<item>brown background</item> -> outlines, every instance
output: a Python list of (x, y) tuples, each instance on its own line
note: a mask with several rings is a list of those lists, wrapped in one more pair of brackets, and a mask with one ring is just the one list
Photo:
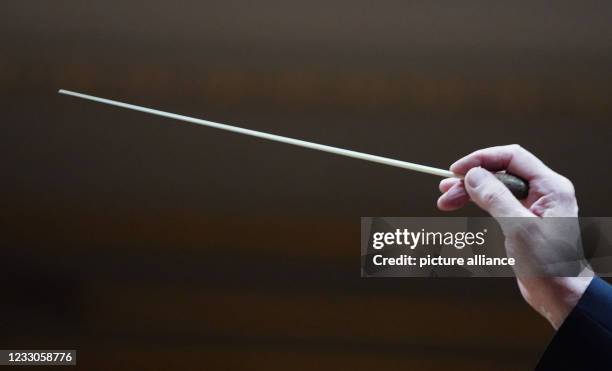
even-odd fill
[[(442, 167), (476, 148), (519, 142), (575, 182), (583, 216), (608, 216), (610, 131), (612, 80), (612, 2), (568, 1), (491, 2), (485, 1), (195, 1), (173, 2), (73, 1), (4, 2), (0, 18), (1, 184), (3, 247), (0, 253), (3, 300), (0, 348), (77, 348), (82, 369), (276, 369), (479, 370), (532, 368), (553, 332), (549, 326), (523, 303), (512, 279), (359, 279), (359, 216), (436, 216), (437, 178), (176, 122), (56, 95), (60, 87), (246, 127)], [(453, 215), (482, 215), (474, 206)]]

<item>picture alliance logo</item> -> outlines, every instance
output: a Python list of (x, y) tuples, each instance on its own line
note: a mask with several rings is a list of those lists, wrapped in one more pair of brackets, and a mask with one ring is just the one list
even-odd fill
[(375, 250), (379, 250), (385, 247), (394, 246), (394, 247), (403, 246), (412, 250), (421, 246), (451, 246), (459, 250), (465, 247), (476, 246), (482, 246), (486, 242), (485, 237), (487, 233), (487, 229), (477, 232), (451, 232), (427, 231), (423, 228), (419, 231), (411, 231), (407, 229), (398, 229), (393, 232), (376, 232), (372, 234), (372, 246)]

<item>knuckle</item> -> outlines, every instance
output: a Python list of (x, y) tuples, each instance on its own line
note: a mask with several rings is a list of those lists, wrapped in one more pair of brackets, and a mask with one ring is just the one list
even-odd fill
[(517, 152), (523, 150), (523, 148), (520, 144), (514, 143), (516, 144), (510, 144), (506, 146), (508, 149), (514, 152)]
[(509, 147), (511, 151), (512, 152), (516, 154), (517, 153), (531, 153), (519, 144), (511, 144)]
[(557, 184), (558, 184), (557, 189), (558, 187), (558, 194), (566, 198), (574, 198), (575, 196), (575, 188), (572, 182), (567, 178), (561, 175), (558, 175)]

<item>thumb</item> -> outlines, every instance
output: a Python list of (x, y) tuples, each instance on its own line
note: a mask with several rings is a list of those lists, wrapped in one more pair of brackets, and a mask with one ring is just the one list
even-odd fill
[(489, 213), (492, 217), (527, 217), (532, 215), (512, 194), (509, 189), (490, 172), (480, 167), (476, 167), (469, 170), (465, 177), (465, 188), (471, 199), (481, 208)]

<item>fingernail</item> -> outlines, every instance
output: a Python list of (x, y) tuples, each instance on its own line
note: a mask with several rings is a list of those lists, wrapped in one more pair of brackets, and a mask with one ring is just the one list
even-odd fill
[(469, 186), (473, 188), (477, 187), (480, 184), (485, 180), (488, 175), (488, 171), (480, 167), (475, 167), (477, 168), (473, 168), (467, 173), (466, 180)]

